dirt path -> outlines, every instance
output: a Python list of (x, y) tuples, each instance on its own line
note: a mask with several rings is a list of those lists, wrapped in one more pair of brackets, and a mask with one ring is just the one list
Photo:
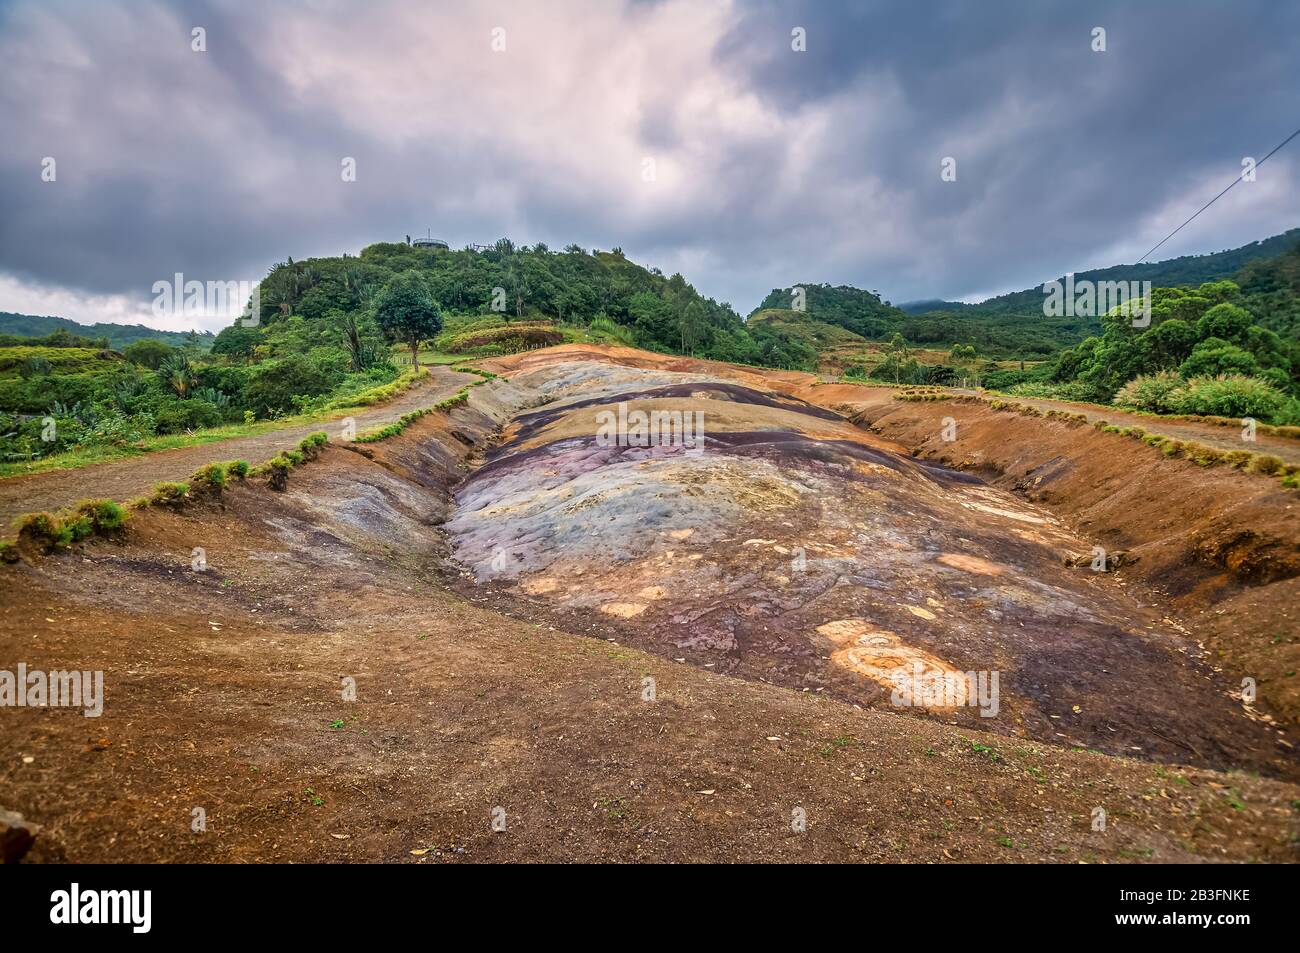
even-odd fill
[[(1242, 428), (1127, 412), (1116, 408), (1059, 400), (982, 394), (972, 389), (946, 388), (944, 392), (956, 396), (977, 396), (1005, 400), (1043, 410), (1054, 410), (1085, 415), (1090, 423), (1103, 420), (1117, 426), (1137, 426), (1147, 431), (1186, 441), (1193, 441), (1222, 450), (1247, 450), (1258, 453), (1274, 454), (1289, 464), (1300, 464), (1300, 440), (1258, 432), (1254, 443), (1242, 441)], [(795, 392), (805, 399), (823, 406), (840, 406), (861, 409), (890, 403), (898, 387), (830, 382), (811, 388), (798, 388)]]
[[(69, 470), (60, 470), (0, 479), (0, 534), (7, 533), (10, 522), (21, 513), (57, 509), (85, 498), (102, 497), (123, 501), (146, 494), (156, 482), (183, 480), (204, 465), (215, 460), (246, 459), (255, 465), (294, 445), (309, 433), (325, 429), (336, 438), (345, 417), (294, 425), (248, 437), (241, 437), (184, 448), (148, 453), (141, 456)], [(351, 414), (358, 432), (382, 426), (415, 409), (429, 406), (457, 391), (476, 378), (438, 366), (430, 366), (431, 381), (413, 388), (386, 405), (365, 409)]]
[(1223, 450), (1249, 450), (1253, 452), (1274, 454), (1289, 464), (1300, 464), (1300, 441), (1258, 432), (1254, 443), (1244, 442), (1240, 428), (1129, 413), (1116, 409), (1095, 407), (1088, 405), (1056, 400), (1017, 397), (1008, 399), (1044, 410), (1053, 409), (1085, 414), (1090, 421), (1105, 420), (1117, 426), (1138, 426), (1152, 433), (1164, 434), (1177, 439), (1194, 441)]

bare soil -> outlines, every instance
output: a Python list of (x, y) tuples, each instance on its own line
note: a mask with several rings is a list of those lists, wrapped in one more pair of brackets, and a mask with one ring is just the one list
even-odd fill
[[(496, 608), (491, 590), (463, 585), (443, 524), (457, 512), (451, 495), (498, 445), (500, 421), (527, 407), (513, 386), (498, 382), (473, 389), (469, 406), (420, 419), (398, 438), (368, 446), (333, 447), (293, 473), (284, 494), (250, 482), (178, 511), (151, 508), (135, 515), (125, 535), (0, 567), (0, 668), (103, 670), (107, 695), (102, 718), (69, 709), (0, 708), (0, 805), (44, 826), (29, 861), (390, 862), (509, 861), (1294, 862), (1300, 833), (1300, 785), (1239, 770), (1219, 771), (1108, 755), (865, 706), (831, 694), (725, 675), (545, 619)], [(1182, 538), (1174, 526), (1134, 568), (1168, 563), (1180, 583), (1163, 596), (1146, 576), (1107, 578), (1180, 625), (1186, 613), (1222, 609), (1219, 636), (1206, 624), (1195, 637), (1219, 638), (1232, 666), (1253, 664), (1240, 627), (1250, 612), (1280, 622), (1276, 599), (1295, 596), (1294, 575), (1277, 574), (1278, 555), (1266, 547), (1241, 561), (1195, 552), (1209, 531)], [(995, 483), (1025, 479), (1001, 454), (1030, 436), (998, 429), (968, 468)], [(920, 448), (928, 405), (892, 403), (905, 416), (863, 422), (902, 446)], [(808, 382), (799, 376), (731, 369), (732, 379), (794, 392)], [(1286, 534), (1285, 509), (1261, 491), (1244, 502)], [(1232, 516), (1226, 499), (1257, 483), (1203, 483), (1196, 488)], [(1033, 506), (1057, 513), (1070, 487), (1043, 480)], [(1104, 533), (1105, 502), (1061, 516)], [(1182, 480), (1177, 463), (1160, 458), (1155, 474)], [(194, 547), (205, 549), (206, 571), (192, 569)], [(1062, 435), (1038, 430), (1044, 454)], [(561, 347), (514, 361), (549, 362)], [(1135, 549), (1143, 546), (1141, 519), (1129, 527)], [(192, 830), (197, 807), (206, 811), (206, 832)], [(1247, 479), (1193, 468), (1192, 477)], [(615, 355), (654, 366), (660, 355)], [(1099, 476), (1068, 468), (1081, 487)], [(348, 678), (355, 681), (356, 701), (343, 700)], [(1053, 455), (1075, 461), (1068, 444)]]

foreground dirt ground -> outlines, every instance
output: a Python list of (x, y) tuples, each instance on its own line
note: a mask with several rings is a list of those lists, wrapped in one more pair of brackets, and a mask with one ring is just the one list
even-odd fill
[[(227, 513), (151, 514), (132, 544), (94, 544), (84, 554), (4, 571), (3, 657), (23, 656), (31, 667), (108, 670), (105, 716), (91, 720), (72, 710), (9, 710), (0, 747), (0, 803), (46, 826), (30, 860), (143, 861), (861, 860), (907, 862), (1293, 860), (1299, 786), (1249, 777), (1167, 767), (961, 730), (936, 721), (863, 710), (824, 697), (708, 673), (615, 644), (530, 625), (462, 601), (395, 554), (360, 557), (325, 539), (287, 547)], [(208, 573), (190, 571), (190, 546), (217, 534)], [(356, 678), (357, 701), (341, 701), (343, 677)], [(206, 810), (207, 831), (192, 832), (194, 808)], [(1106, 831), (1091, 829), (1095, 808), (1108, 812)], [(657, 700), (643, 701), (645, 677), (656, 679)], [(265, 517), (292, 519), (279, 500)], [(496, 808), (504, 810), (505, 831), (491, 829)], [(799, 808), (808, 819), (805, 833), (792, 829)], [(311, 480), (338, 463), (326, 458)]]
[[(731, 677), (622, 644), (600, 632), (497, 611), (488, 593), (465, 587), (447, 563), (450, 492), (493, 445), (509, 390), (496, 384), (475, 389), (469, 406), (423, 418), (396, 439), (364, 448), (333, 447), (292, 474), (285, 494), (248, 482), (176, 511), (154, 508), (137, 513), (124, 536), (0, 567), (0, 668), (104, 670), (106, 699), (100, 719), (69, 709), (0, 709), (0, 805), (44, 826), (29, 861), (396, 862), (501, 861), (1294, 862), (1300, 833), (1300, 786), (1238, 770), (1217, 771), (1113, 756), (985, 732), (942, 716), (868, 709), (818, 692)], [(1275, 619), (1260, 586), (1234, 596)], [(892, 438), (906, 444), (908, 421), (894, 420)], [(1174, 560), (1174, 542), (1148, 558)], [(797, 375), (768, 378), (798, 388)]]

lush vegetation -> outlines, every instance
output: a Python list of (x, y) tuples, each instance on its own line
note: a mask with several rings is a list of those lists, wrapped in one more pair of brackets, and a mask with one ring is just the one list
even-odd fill
[(887, 338), (898, 329), (906, 314), (880, 298), (879, 292), (863, 290), (849, 286), (835, 286), (820, 284), (805, 284), (771, 291), (756, 310), (755, 315), (769, 309), (788, 310), (796, 303), (797, 289), (802, 289), (804, 307), (799, 310), (813, 320), (841, 327), (861, 337), (871, 339)]
[[(1274, 314), (1266, 299), (1246, 294), (1231, 280), (1204, 283), (1196, 288), (1154, 288), (1151, 297), (1151, 321), (1149, 327), (1133, 327), (1133, 317), (1121, 307), (1102, 318), (1102, 332), (1059, 354), (1055, 360), (1013, 380), (999, 382), (1018, 396), (1056, 397), (1104, 403), (1154, 412), (1237, 417), (1250, 416), (1269, 423), (1300, 424), (1300, 342), (1283, 337), (1264, 325)], [(1283, 304), (1293, 308), (1294, 299)]]
[(488, 356), (575, 340), (594, 340), (752, 364), (812, 368), (817, 352), (774, 325), (749, 329), (731, 307), (700, 296), (679, 274), (668, 277), (628, 261), (619, 250), (590, 253), (573, 245), (559, 253), (542, 246), (518, 247), (504, 239), (488, 250), (449, 251), (392, 243), (369, 246), (360, 255), (277, 263), (262, 283), (257, 324), (234, 323), (208, 342), (193, 334), (170, 340), (131, 334), (119, 348), (108, 335), (92, 338), (59, 327), (44, 338), (12, 336), (0, 340), (0, 469), (43, 459), (101, 459), (100, 451), (151, 449), (167, 437), (223, 433), (278, 419), (387, 400), (409, 384), (414, 370), (402, 375), (395, 347), (410, 353), (413, 363), (430, 343), (441, 354)]
[(336, 315), (315, 322), (293, 315), (264, 328), (237, 328), (207, 354), (192, 344), (175, 348), (162, 341), (141, 338), (119, 351), (86, 345), (103, 344), (58, 332), (48, 339), (5, 339), (0, 345), (0, 466), (116, 448), (148, 449), (170, 445), (157, 439), (219, 428), (247, 430), (264, 421), (370, 403), (393, 396), (410, 382), (391, 359), (385, 337), (362, 316)]
[(1300, 340), (1300, 242), (1291, 250), (1275, 258), (1254, 261), (1244, 267), (1235, 278), (1241, 289), (1241, 304), (1257, 316), (1258, 323), (1291, 341)]

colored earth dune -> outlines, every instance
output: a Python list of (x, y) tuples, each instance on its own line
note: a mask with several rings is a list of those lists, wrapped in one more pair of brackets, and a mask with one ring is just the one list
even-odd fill
[[(551, 351), (545, 359), (518, 358), (510, 368), (510, 383), (534, 403), (507, 423), (500, 443), (456, 491), (456, 507), (446, 524), (464, 588), (516, 615), (625, 642), (710, 670), (1015, 735), (1140, 757), (1217, 765), (1266, 764), (1276, 753), (1272, 735), (1251, 720), (1197, 656), (1197, 645), (1105, 575), (1066, 565), (1062, 555), (1089, 551), (1090, 546), (1040, 510), (971, 476), (919, 461), (831, 412), (764, 386), (758, 373), (739, 381), (678, 369), (629, 366), (583, 354)], [(702, 414), (703, 430), (695, 441), (609, 439), (610, 421), (697, 421)], [(996, 676), (996, 704), (988, 704), (989, 676)]]

